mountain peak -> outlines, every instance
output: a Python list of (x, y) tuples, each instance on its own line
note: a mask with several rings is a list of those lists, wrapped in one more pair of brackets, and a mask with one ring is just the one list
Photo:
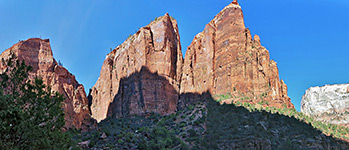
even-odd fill
[(100, 77), (90, 92), (92, 104), (91, 107), (92, 116), (99, 122), (109, 116), (115, 116), (120, 117), (130, 115), (148, 114), (152, 112), (163, 114), (175, 113), (178, 99), (179, 85), (181, 75), (182, 55), (181, 51), (180, 40), (177, 23), (167, 12), (164, 16), (158, 17), (148, 25), (139, 29), (135, 34), (130, 36), (124, 43), (119, 46), (112, 52), (108, 54), (102, 66)]
[(234, 0), (232, 3), (232, 4), (239, 5), (237, 0)]
[[(64, 104), (65, 118), (66, 123), (65, 126), (66, 129), (70, 128), (75, 127), (79, 129), (87, 130), (93, 122), (90, 116), (90, 112), (88, 108), (88, 100), (83, 86), (77, 82), (74, 75), (70, 73), (67, 69), (62, 66), (58, 65), (53, 56), (50, 44), (49, 39), (33, 38), (21, 41), (11, 47), (0, 54), (0, 59), (7, 59), (11, 57), (11, 53), (15, 54), (18, 60), (22, 60), (33, 68), (31, 72), (29, 72), (29, 79), (33, 81), (37, 77), (41, 77), (45, 85), (51, 87), (51, 90), (63, 94), (65, 98)], [(7, 68), (6, 63), (0, 62), (1, 71)]]
[[(268, 100), (268, 106), (274, 106), (281, 109), (285, 106), (288, 108), (295, 108), (287, 95), (287, 86), (280, 81), (276, 62), (270, 60), (269, 51), (261, 46), (259, 36), (255, 36), (253, 41), (249, 30), (245, 27), (242, 9), (236, 0), (234, 1), (217, 14), (211, 22), (207, 24), (204, 30), (196, 36), (186, 52), (181, 83), (181, 93), (202, 93), (209, 90), (214, 95), (228, 95), (232, 98), (224, 102), (230, 103), (234, 101), (242, 101), (252, 103), (260, 103)], [(194, 98), (182, 96), (179, 103), (187, 104), (186, 100)]]

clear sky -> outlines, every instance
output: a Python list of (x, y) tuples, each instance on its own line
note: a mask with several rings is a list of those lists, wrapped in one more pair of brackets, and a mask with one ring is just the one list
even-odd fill
[[(0, 50), (3, 51), (19, 41), (34, 37), (49, 38), (55, 59), (60, 60), (67, 69), (76, 76), (77, 80), (85, 86), (86, 91), (94, 85), (99, 76), (101, 67), (107, 53), (125, 40), (129, 34), (133, 34), (141, 27), (146, 25), (156, 17), (163, 15), (167, 12), (178, 21), (183, 53), (185, 53), (187, 47), (192, 41), (195, 35), (203, 30), (206, 24), (222, 9), (233, 0), (178, 0), (174, 1), (156, 0), (22, 0), (0, 0)], [(243, 9), (246, 27), (250, 28), (252, 34), (258, 34), (261, 38), (262, 45), (270, 51), (271, 58), (277, 62), (280, 76), (288, 86), (289, 95), (297, 110), (300, 110), (300, 102), (305, 90), (312, 86), (321, 86), (327, 84), (349, 83), (349, 0), (344, 0), (238, 0)]]

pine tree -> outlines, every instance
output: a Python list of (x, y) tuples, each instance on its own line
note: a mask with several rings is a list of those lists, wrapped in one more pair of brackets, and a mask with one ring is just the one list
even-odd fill
[(32, 67), (26, 65), (24, 61), (19, 61), (13, 53), (11, 56), (5, 63), (4, 59), (2, 64), (6, 63), (7, 69), (0, 75), (0, 149), (68, 149), (71, 144), (71, 138), (68, 134), (63, 132), (62, 129), (65, 123), (64, 118), (64, 112), (62, 108), (63, 96), (56, 92), (55, 93), (51, 92), (51, 89), (46, 87), (41, 79), (37, 78), (33, 81), (30, 81), (28, 77), (29, 73), (32, 69)]

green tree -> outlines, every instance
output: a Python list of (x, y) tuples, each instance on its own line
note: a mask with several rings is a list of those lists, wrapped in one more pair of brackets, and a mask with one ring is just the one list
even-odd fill
[(22, 61), (18, 60), (12, 52), (10, 57), (5, 63), (4, 59), (2, 64), (6, 64), (7, 68), (0, 76), (0, 149), (68, 149), (72, 142), (70, 136), (62, 131), (62, 129), (65, 123), (64, 118), (64, 112), (62, 108), (63, 96), (56, 92), (52, 93), (50, 87), (46, 88), (41, 79), (37, 78), (32, 82), (28, 77), (29, 73), (32, 69), (32, 67), (28, 66)]

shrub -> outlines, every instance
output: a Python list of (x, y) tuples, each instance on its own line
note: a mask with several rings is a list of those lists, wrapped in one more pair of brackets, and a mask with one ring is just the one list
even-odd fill
[(64, 118), (64, 113), (62, 108), (63, 96), (58, 93), (52, 93), (50, 87), (46, 88), (41, 79), (37, 78), (33, 81), (28, 80), (28, 74), (32, 69), (31, 67), (26, 65), (24, 61), (20, 62), (12, 52), (6, 63), (8, 68), (1, 76), (0, 87), (0, 149), (67, 149), (72, 144), (71, 137), (66, 133), (62, 132), (62, 129), (65, 123)]

